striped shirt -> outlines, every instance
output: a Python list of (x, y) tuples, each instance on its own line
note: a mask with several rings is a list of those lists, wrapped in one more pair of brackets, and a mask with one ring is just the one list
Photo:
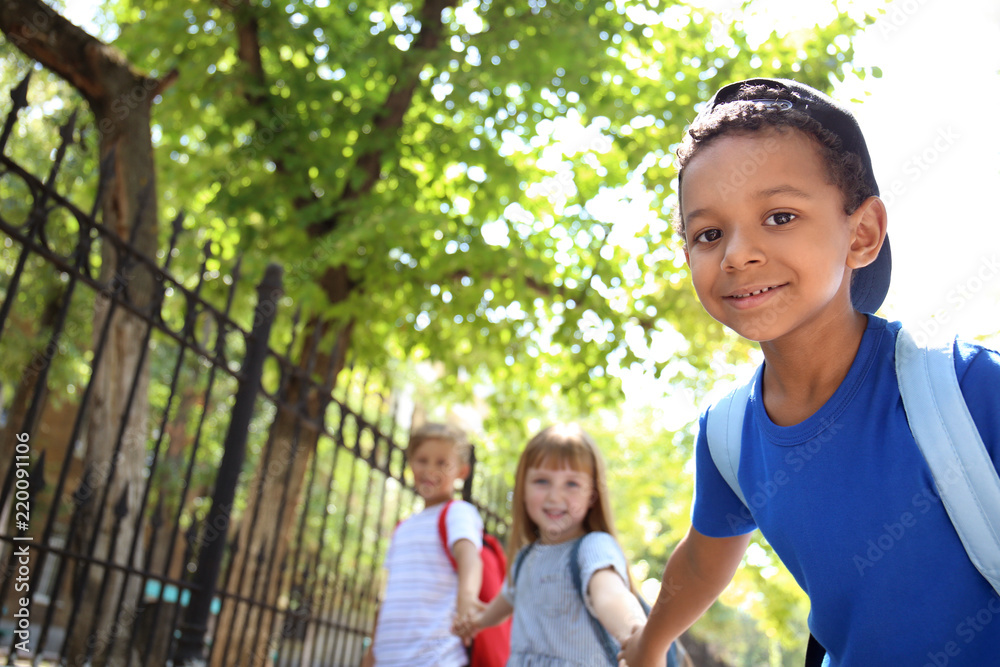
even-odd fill
[[(467, 664), (468, 656), (459, 638), (451, 633), (450, 628), (455, 614), (458, 578), (443, 549), (438, 528), (438, 521), (443, 503), (428, 508), (400, 523), (393, 535), (386, 557), (384, 566), (388, 572), (386, 591), (379, 612), (373, 648), (377, 667), (460, 667)], [(451, 506), (446, 517), (449, 547), (461, 539), (468, 539), (481, 549), (483, 524), (477, 510), (471, 504), (456, 500)]]
[[(536, 543), (525, 557), (516, 581), (512, 587), (507, 580), (501, 592), (514, 608), (511, 636), (511, 655), (506, 667), (575, 667), (608, 665), (608, 660), (585, 608), (572, 582), (569, 561), (574, 539), (564, 543), (551, 545)], [(606, 532), (593, 532), (586, 535), (579, 551), (582, 587), (585, 592), (595, 571), (611, 567), (628, 582), (625, 557), (615, 539)], [(588, 595), (587, 606), (592, 612)]]

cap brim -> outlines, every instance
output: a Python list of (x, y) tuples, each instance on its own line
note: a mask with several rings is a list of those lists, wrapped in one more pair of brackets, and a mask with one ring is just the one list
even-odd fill
[(887, 294), (891, 276), (891, 251), (888, 237), (886, 237), (878, 256), (873, 263), (860, 269), (855, 270), (852, 277), (851, 290), (851, 298), (853, 307), (858, 311), (864, 313), (874, 314), (882, 304)]

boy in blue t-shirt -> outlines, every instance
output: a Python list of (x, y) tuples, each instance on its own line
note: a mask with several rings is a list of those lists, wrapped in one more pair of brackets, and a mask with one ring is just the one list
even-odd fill
[[(753, 79), (723, 86), (694, 121), (679, 151), (679, 231), (698, 298), (712, 317), (761, 346), (765, 361), (751, 389), (744, 420), (738, 477), (749, 506), (744, 506), (719, 473), (708, 451), (703, 414), (696, 452), (696, 489), (691, 529), (671, 556), (663, 577), (664, 585), (644, 628), (637, 628), (620, 655), (632, 667), (662, 666), (665, 649), (712, 604), (730, 581), (757, 526), (811, 599), (810, 630), (826, 650), (825, 666), (981, 667), (1000, 664), (1000, 598), (971, 562), (941, 502), (928, 467), (908, 428), (894, 369), (894, 343), (900, 325), (873, 316), (889, 289), (890, 261), (885, 214), (862, 133), (851, 113), (811, 87), (787, 80)], [(955, 343), (955, 365), (960, 387), (995, 468), (1000, 469), (1000, 354), (976, 345)], [(960, 226), (941, 230), (963, 244)]]

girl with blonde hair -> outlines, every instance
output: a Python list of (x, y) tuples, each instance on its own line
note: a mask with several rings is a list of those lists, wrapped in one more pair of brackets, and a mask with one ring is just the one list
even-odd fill
[(456, 619), (454, 631), (466, 638), (513, 615), (509, 667), (566, 667), (613, 664), (621, 641), (645, 623), (646, 616), (634, 592), (625, 556), (617, 542), (609, 500), (604, 460), (592, 438), (578, 424), (556, 424), (541, 431), (529, 441), (519, 460), (512, 503), (512, 526), (508, 537), (509, 571), (501, 593), (482, 611)]

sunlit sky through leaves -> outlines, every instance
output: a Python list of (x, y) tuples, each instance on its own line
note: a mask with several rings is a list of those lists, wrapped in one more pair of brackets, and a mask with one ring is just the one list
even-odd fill
[(1000, 5), (990, 0), (928, 0), (921, 2), (910, 0), (890, 4), (890, 12), (867, 30), (864, 38), (856, 41), (856, 64), (881, 66), (883, 78), (838, 87), (842, 99), (863, 98), (857, 112), (873, 158), (875, 172), (888, 209), (895, 270), (884, 313), (934, 336), (936, 326), (945, 334), (984, 335), (1000, 333), (1000, 219), (994, 201), (1000, 189), (1000, 127), (992, 120), (1000, 102)]
[[(865, 134), (882, 194), (887, 204), (894, 265), (892, 285), (882, 312), (891, 319), (900, 319), (934, 337), (955, 335), (980, 336), (1000, 333), (1000, 220), (991, 201), (1000, 189), (1000, 127), (990, 120), (1000, 104), (1000, 25), (1000, 5), (989, 0), (897, 0), (885, 3), (871, 0), (840, 4), (852, 11), (875, 13), (882, 6), (885, 12), (854, 42), (856, 67), (880, 67), (882, 78), (851, 79), (835, 85), (834, 97), (852, 105)], [(837, 10), (831, 3), (814, 0), (768, 0), (754, 3), (755, 13), (742, 19), (752, 41), (766, 39), (772, 30), (783, 36), (811, 23), (832, 21)], [(702, 0), (699, 4), (736, 18), (739, 0)]]
[[(1000, 217), (993, 202), (1000, 189), (1000, 127), (992, 120), (1000, 102), (1000, 7), (991, 0), (896, 0), (884, 3), (870, 0), (841, 5), (874, 14), (878, 7), (885, 7), (881, 16), (854, 41), (856, 67), (880, 67), (882, 78), (851, 79), (835, 85), (834, 98), (851, 104), (864, 132), (880, 189), (889, 213), (889, 236), (894, 257), (891, 288), (881, 312), (887, 319), (900, 320), (937, 343), (956, 335), (986, 338), (992, 347), (1000, 347)], [(830, 3), (813, 0), (770, 0), (756, 4), (762, 13), (745, 24), (759, 28), (762, 40), (772, 27), (780, 33), (832, 18)], [(701, 4), (721, 10), (742, 4), (732, 0), (707, 0)], [(722, 393), (728, 388), (720, 386), (712, 394)]]

